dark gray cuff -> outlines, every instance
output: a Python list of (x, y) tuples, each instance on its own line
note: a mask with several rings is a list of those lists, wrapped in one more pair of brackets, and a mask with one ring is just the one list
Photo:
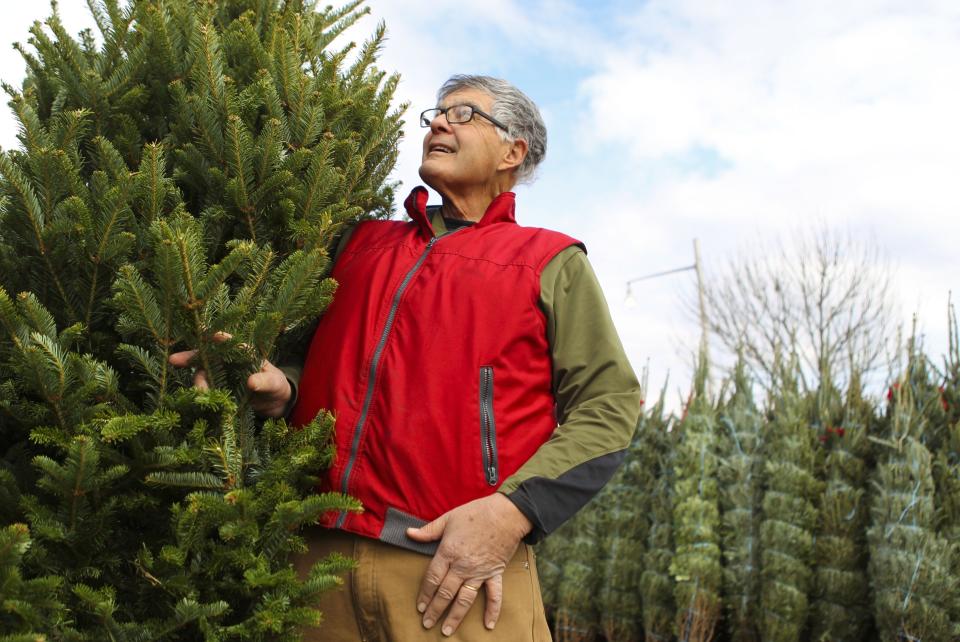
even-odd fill
[(572, 468), (554, 479), (542, 477), (533, 477), (522, 482), (514, 492), (506, 495), (533, 524), (533, 530), (524, 539), (524, 543), (535, 544), (551, 533), (569, 519), (593, 498), (610, 479), (625, 458), (626, 448), (597, 457)]

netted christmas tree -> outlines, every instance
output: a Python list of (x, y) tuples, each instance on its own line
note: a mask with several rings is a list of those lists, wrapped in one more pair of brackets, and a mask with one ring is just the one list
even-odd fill
[(692, 393), (683, 417), (676, 428), (680, 432), (674, 463), (675, 494), (673, 513), (674, 556), (669, 569), (675, 580), (674, 595), (676, 606), (675, 629), (680, 642), (706, 642), (712, 640), (721, 615), (722, 574), (718, 476), (719, 467), (717, 417), (706, 389), (708, 367), (705, 350), (701, 349)]
[(745, 364), (742, 359), (737, 362), (733, 375), (734, 393), (721, 410), (719, 418), (720, 450), (721, 461), (718, 473), (721, 484), (722, 534), (724, 561), (724, 591), (726, 606), (726, 620), (731, 640), (745, 642), (758, 641), (757, 624), (757, 608), (759, 601), (760, 540), (759, 533), (764, 476), (763, 441), (763, 417), (753, 401), (752, 383), (747, 374)]
[[(652, 471), (644, 464), (643, 424), (652, 418), (641, 409), (637, 429), (625, 456), (623, 464), (598, 497), (601, 502), (601, 545), (606, 552), (605, 561), (598, 597), (601, 631), (608, 642), (632, 642), (641, 639), (642, 612), (639, 582), (642, 571), (642, 559), (649, 530), (649, 513), (650, 491), (653, 485)], [(648, 373), (643, 373), (640, 392), (645, 398), (648, 388)]]
[[(653, 419), (645, 413), (641, 413), (638, 427), (621, 468), (605, 488), (603, 494), (603, 516), (601, 544), (607, 553), (598, 597), (601, 629), (608, 642), (634, 642), (642, 639), (642, 602), (639, 587), (646, 541), (649, 534), (651, 489), (654, 483), (651, 469), (646, 464), (642, 434), (644, 423)], [(646, 390), (646, 381), (641, 389)]]
[[(304, 546), (297, 529), (326, 511), (359, 509), (348, 497), (312, 494), (318, 473), (330, 463), (332, 418), (324, 414), (297, 431), (281, 420), (258, 421), (252, 413), (245, 380), (263, 363), (298, 348), (333, 294), (327, 253), (338, 232), (357, 219), (389, 215), (394, 195), (386, 178), (395, 162), (401, 115), (390, 104), (397, 80), (373, 66), (384, 33), (382, 25), (364, 46), (331, 48), (334, 39), (364, 15), (357, 2), (317, 11), (314, 2), (266, 0), (133, 0), (126, 5), (107, 0), (90, 3), (99, 32), (69, 36), (56, 13), (32, 28), (28, 45), (19, 47), (29, 69), (22, 89), (6, 87), (20, 127), (20, 148), (0, 155), (0, 506), (3, 523), (3, 631), (27, 639), (90, 640), (291, 640), (320, 617), (313, 604), (351, 562), (336, 557), (316, 565), (306, 581), (297, 580), (287, 557)], [(206, 370), (211, 390), (192, 390), (190, 373), (169, 366), (171, 352), (197, 348), (197, 366)]]
[(796, 642), (801, 639), (806, 625), (814, 555), (814, 537), (818, 516), (818, 505), (823, 486), (816, 476), (816, 433), (811, 427), (797, 381), (795, 364), (784, 364), (778, 387), (770, 404), (771, 420), (767, 423), (764, 437), (766, 486), (763, 499), (763, 519), (760, 529), (761, 557), (761, 593), (759, 626), (761, 639), (770, 642)]
[(667, 386), (666, 381), (658, 400), (638, 429), (638, 436), (642, 444), (641, 456), (645, 467), (654, 480), (650, 492), (650, 526), (642, 562), (643, 570), (640, 579), (640, 590), (644, 639), (653, 642), (658, 642), (672, 639), (673, 625), (675, 615), (674, 594), (674, 581), (669, 569), (673, 559), (674, 457), (677, 431), (671, 429), (672, 418), (664, 415), (665, 392)]
[(873, 481), (875, 492), (871, 500), (871, 523), (868, 532), (870, 558), (868, 567), (873, 597), (873, 614), (880, 637), (885, 642), (912, 640), (946, 641), (952, 638), (950, 614), (956, 583), (950, 573), (951, 545), (938, 533), (932, 454), (924, 442), (943, 433), (939, 428), (929, 426), (927, 417), (932, 399), (940, 400), (930, 394), (930, 373), (926, 359), (911, 340), (908, 363), (903, 378), (891, 388), (886, 426), (882, 437), (878, 438), (879, 455)]
[(557, 603), (554, 627), (555, 638), (559, 642), (590, 642), (596, 639), (600, 631), (598, 594), (603, 577), (604, 561), (607, 555), (601, 543), (601, 512), (603, 507), (602, 492), (563, 527), (563, 536), (569, 540), (563, 561), (562, 580), (557, 589)]
[(814, 399), (812, 420), (818, 431), (818, 436), (826, 455), (822, 460), (825, 483), (815, 544), (815, 562), (810, 617), (810, 640), (862, 640), (869, 623), (868, 584), (866, 573), (866, 553), (865, 530), (867, 522), (866, 487), (869, 428), (874, 422), (872, 406), (863, 396), (860, 375), (855, 372), (849, 378), (850, 383), (844, 400), (828, 377), (822, 377)]

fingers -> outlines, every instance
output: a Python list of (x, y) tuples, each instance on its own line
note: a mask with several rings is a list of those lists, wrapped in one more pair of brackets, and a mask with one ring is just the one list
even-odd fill
[(193, 382), (193, 386), (198, 389), (203, 390), (209, 390), (209, 383), (207, 379), (205, 370), (200, 369), (194, 373)]
[[(420, 613), (425, 613), (428, 607), (435, 595), (449, 568), (449, 563), (446, 557), (438, 553), (432, 559), (423, 577), (417, 599), (417, 608)], [(437, 617), (434, 617), (430, 625), (436, 622)]]
[[(479, 589), (462, 591), (464, 580), (454, 573), (448, 572), (438, 586), (424, 613), (422, 622), (425, 628), (431, 628), (439, 619), (442, 614), (456, 598), (458, 600), (455, 606), (459, 613), (459, 618), (455, 619), (457, 625), (476, 598), (476, 594)], [(456, 627), (449, 628), (449, 619), (444, 624), (442, 631), (445, 635), (450, 635)], [(453, 616), (453, 608), (450, 615)]]
[(449, 636), (453, 634), (457, 629), (465, 616), (477, 598), (482, 584), (479, 580), (473, 580), (464, 583), (460, 586), (452, 605), (441, 630), (444, 635)]
[(484, 615), (484, 623), (487, 629), (493, 630), (499, 618), (502, 606), (503, 588), (503, 580), (502, 575), (497, 575), (492, 578), (488, 579), (484, 584), (486, 591), (486, 603)]
[(250, 404), (255, 413), (263, 417), (281, 417), (292, 395), (291, 386), (284, 373), (265, 361), (264, 370), (248, 377), (247, 388), (251, 391)]
[(172, 366), (180, 368), (190, 366), (193, 360), (199, 352), (196, 350), (190, 350), (186, 351), (177, 352), (170, 354), (168, 361)]
[(419, 528), (408, 528), (405, 534), (410, 538), (420, 542), (429, 542), (441, 539), (445, 530), (449, 514), (448, 512), (435, 520)]

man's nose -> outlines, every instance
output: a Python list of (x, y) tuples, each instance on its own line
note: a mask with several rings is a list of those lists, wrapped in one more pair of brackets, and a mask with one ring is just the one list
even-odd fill
[(440, 132), (447, 132), (451, 131), (451, 126), (447, 118), (445, 113), (438, 113), (430, 122), (430, 130), (435, 133)]

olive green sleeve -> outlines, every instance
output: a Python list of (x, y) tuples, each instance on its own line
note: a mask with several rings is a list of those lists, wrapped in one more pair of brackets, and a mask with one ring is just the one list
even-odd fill
[(582, 249), (575, 246), (560, 252), (542, 272), (540, 302), (547, 320), (547, 334), (553, 362), (553, 385), (557, 406), (558, 426), (552, 435), (516, 473), (505, 480), (500, 488), (535, 525), (527, 541), (536, 542), (571, 517), (605, 485), (622, 461), (633, 434), (641, 405), (640, 385), (627, 359), (598, 281)]
[[(299, 349), (294, 350), (289, 354), (284, 355), (278, 364), (278, 368), (283, 372), (291, 388), (291, 397), (286, 406), (283, 416), (288, 416), (293, 409), (298, 398), (299, 383), (313, 331), (305, 333), (305, 343), (301, 345)], [(351, 226), (344, 231), (337, 244), (333, 258), (333, 264), (344, 250), (355, 228)]]

